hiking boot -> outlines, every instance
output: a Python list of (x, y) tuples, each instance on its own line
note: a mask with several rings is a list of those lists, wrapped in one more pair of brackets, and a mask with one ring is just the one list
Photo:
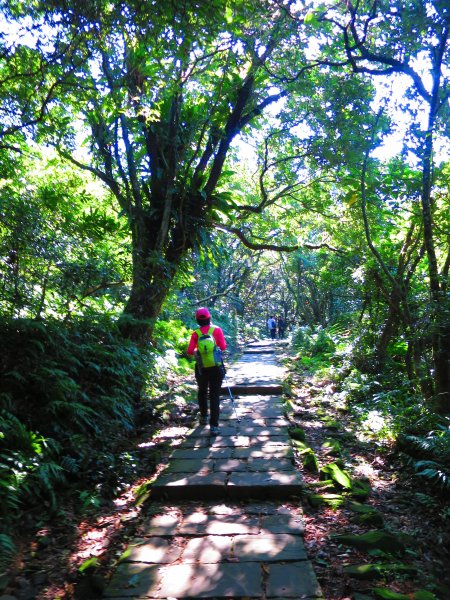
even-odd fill
[(207, 416), (200, 416), (199, 419), (199, 423), (202, 427), (203, 426), (207, 424)]
[(218, 435), (219, 431), (219, 427), (215, 426), (211, 426), (210, 431), (211, 435)]

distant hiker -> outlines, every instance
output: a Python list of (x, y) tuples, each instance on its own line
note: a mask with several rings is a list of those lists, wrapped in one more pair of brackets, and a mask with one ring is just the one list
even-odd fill
[(224, 370), (221, 353), (226, 349), (226, 343), (222, 329), (211, 324), (211, 315), (207, 308), (202, 307), (197, 310), (195, 317), (199, 327), (192, 333), (188, 348), (187, 353), (196, 357), (195, 376), (198, 386), (198, 401), (200, 413), (200, 425), (206, 425), (208, 418), (208, 394), (210, 411), (209, 422), (211, 435), (217, 435), (219, 431), (218, 424), (220, 412), (220, 392), (224, 374)]
[(284, 336), (284, 334), (286, 326), (284, 319), (280, 316), (279, 315), (277, 319), (277, 323), (278, 335), (279, 339), (282, 339)]
[(277, 325), (274, 316), (272, 316), (268, 319), (267, 323), (267, 327), (268, 327), (271, 338), (271, 339), (275, 339), (276, 335), (276, 327)]

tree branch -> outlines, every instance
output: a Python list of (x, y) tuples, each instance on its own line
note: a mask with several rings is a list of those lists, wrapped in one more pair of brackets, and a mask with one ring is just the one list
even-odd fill
[(325, 243), (319, 244), (313, 244), (305, 243), (301, 245), (290, 246), (288, 245), (278, 245), (264, 242), (262, 243), (251, 242), (239, 228), (229, 227), (222, 224), (216, 226), (217, 230), (225, 231), (229, 233), (233, 233), (245, 246), (253, 250), (269, 250), (279, 252), (293, 252), (301, 248), (316, 249), (326, 248), (333, 252), (342, 253), (342, 251)]
[(214, 293), (208, 296), (198, 300), (195, 305), (202, 305), (207, 303), (211, 301), (215, 301), (217, 298), (227, 296), (231, 291), (237, 287), (237, 283), (235, 282), (231, 284), (223, 291)]
[(81, 162), (72, 156), (70, 153), (63, 150), (59, 146), (54, 146), (58, 153), (64, 158), (81, 169), (90, 172), (103, 181), (112, 192), (117, 199), (121, 207), (125, 210), (127, 209), (127, 204), (121, 192), (118, 184), (115, 180), (111, 178), (101, 170)]

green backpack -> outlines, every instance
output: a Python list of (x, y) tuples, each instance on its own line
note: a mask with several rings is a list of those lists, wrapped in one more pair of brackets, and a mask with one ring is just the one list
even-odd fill
[(203, 334), (200, 329), (195, 330), (198, 336), (198, 355), (200, 359), (200, 366), (207, 368), (222, 365), (222, 360), (221, 351), (217, 346), (213, 334), (215, 327), (210, 327), (207, 333)]

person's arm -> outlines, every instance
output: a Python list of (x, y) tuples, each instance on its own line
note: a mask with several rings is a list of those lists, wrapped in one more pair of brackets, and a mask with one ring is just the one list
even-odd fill
[(222, 329), (220, 327), (216, 327), (213, 333), (213, 336), (215, 340), (218, 347), (223, 351), (225, 350), (227, 346), (226, 343)]
[(196, 331), (194, 331), (191, 336), (191, 338), (188, 346), (187, 353), (189, 355), (194, 355), (194, 352), (197, 346), (198, 340), (198, 335)]

